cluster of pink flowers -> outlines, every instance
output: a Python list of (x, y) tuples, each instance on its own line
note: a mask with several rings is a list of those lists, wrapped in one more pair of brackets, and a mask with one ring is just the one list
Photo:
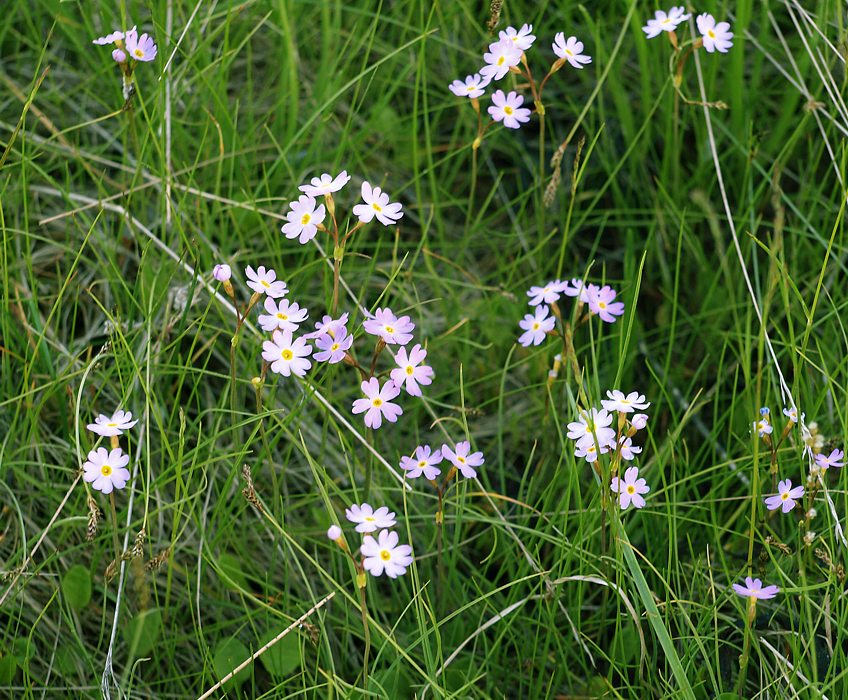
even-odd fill
[(447, 460), (453, 467), (452, 472), (457, 471), (465, 478), (476, 478), (477, 474), (476, 467), (480, 467), (484, 462), (483, 453), (479, 451), (471, 453), (470, 441), (461, 441), (452, 449), (448, 444), (443, 444), (441, 448), (434, 451), (429, 445), (421, 445), (416, 448), (412, 456), (403, 456), (400, 461), (400, 466), (409, 478), (417, 478), (423, 475), (428, 481), (434, 481), (442, 472), (438, 465)]
[(152, 62), (156, 57), (158, 49), (153, 39), (146, 33), (138, 35), (137, 28), (134, 26), (125, 33), (117, 30), (104, 36), (94, 39), (92, 43), (99, 45), (113, 45), (117, 48), (112, 49), (112, 57), (115, 62), (121, 64), (126, 64), (129, 60), (133, 62)]
[[(633, 443), (632, 437), (647, 425), (648, 415), (634, 411), (647, 409), (650, 405), (644, 396), (635, 391), (625, 395), (620, 390), (607, 391), (608, 399), (602, 400), (602, 409), (593, 408), (578, 411), (577, 421), (569, 422), (567, 436), (575, 442), (575, 456), (593, 464), (597, 463), (601, 455), (608, 454), (615, 474), (623, 461), (632, 462), (643, 449)], [(640, 478), (638, 468), (632, 465), (625, 471), (623, 479), (614, 474), (610, 484), (610, 489), (618, 495), (621, 509), (626, 509), (632, 504), (636, 509), (645, 506), (644, 494), (650, 491), (644, 479)], [(615, 414), (618, 418), (615, 428), (611, 427)]]
[[(701, 46), (709, 53), (716, 52), (727, 53), (732, 46), (733, 33), (729, 31), (731, 25), (727, 22), (717, 22), (711, 14), (703, 13), (696, 18), (696, 24), (700, 37), (694, 46), (695, 49)], [(653, 38), (665, 32), (669, 37), (673, 45), (677, 46), (676, 29), (681, 23), (690, 19), (691, 15), (687, 13), (682, 5), (671, 8), (668, 12), (657, 10), (653, 19), (649, 19), (642, 29), (648, 39)]]
[[(499, 40), (490, 44), (483, 56), (484, 64), (479, 72), (466, 76), (465, 81), (458, 79), (449, 84), (450, 91), (460, 97), (466, 97), (473, 101), (475, 109), (479, 111), (478, 99), (485, 94), (485, 89), (492, 83), (500, 80), (510, 73), (527, 77), (530, 81), (534, 99), (539, 105), (541, 89), (547, 79), (567, 62), (574, 68), (580, 69), (591, 62), (591, 57), (582, 53), (584, 45), (573, 36), (566, 39), (563, 32), (556, 34), (552, 49), (557, 58), (537, 91), (524, 54), (532, 47), (536, 38), (532, 33), (533, 25), (523, 24), (519, 30), (511, 26), (499, 33)], [(530, 120), (531, 110), (523, 106), (525, 97), (514, 91), (505, 92), (499, 89), (492, 94), (492, 103), (487, 110), (494, 122), (502, 122), (506, 128), (516, 129)]]
[(124, 488), (131, 476), (127, 468), (129, 456), (124, 453), (118, 444), (118, 437), (135, 425), (139, 421), (132, 418), (132, 413), (118, 409), (110, 416), (101, 414), (96, 417), (94, 423), (88, 424), (86, 429), (98, 435), (111, 438), (112, 445), (110, 450), (100, 447), (88, 453), (87, 460), (83, 465), (83, 479), (92, 485), (92, 488), (105, 494), (110, 494), (114, 490), (119, 490)]
[(556, 318), (551, 313), (550, 305), (556, 304), (562, 295), (575, 298), (580, 306), (586, 305), (589, 316), (596, 315), (605, 323), (614, 323), (624, 312), (624, 303), (614, 301), (618, 293), (608, 285), (585, 284), (582, 280), (575, 278), (569, 281), (553, 280), (542, 286), (533, 286), (526, 292), (529, 299), (529, 305), (536, 307), (533, 314), (527, 314), (519, 323), (520, 328), (525, 332), (519, 336), (518, 342), (525, 347), (540, 345), (548, 334), (555, 334)]

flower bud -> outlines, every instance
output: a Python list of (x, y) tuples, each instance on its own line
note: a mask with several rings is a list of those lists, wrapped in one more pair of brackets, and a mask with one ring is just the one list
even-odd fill
[(220, 282), (224, 282), (228, 281), (231, 277), (231, 269), (229, 265), (225, 264), (217, 264), (213, 270), (213, 275), (214, 279)]
[(112, 51), (112, 57), (115, 62), (121, 64), (126, 62), (127, 56), (125, 52), (121, 48), (117, 48)]

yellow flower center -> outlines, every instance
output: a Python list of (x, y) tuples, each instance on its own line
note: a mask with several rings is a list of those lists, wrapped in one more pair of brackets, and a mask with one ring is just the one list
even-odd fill
[(332, 352), (334, 352), (338, 350), (340, 346), (339, 345), (338, 343), (334, 343), (330, 348)]
[(502, 66), (505, 61), (505, 57), (502, 56), (498, 58), (497, 63), (498, 66)]
[(133, 52), (136, 57), (138, 58), (142, 58), (144, 57), (144, 53), (140, 48), (136, 48)]
[(390, 561), (391, 557), (391, 554), (389, 550), (381, 550), (380, 554), (380, 558), (384, 561)]
[(602, 301), (599, 301), (598, 303), (598, 307), (601, 309), (606, 309), (607, 307), (606, 303)]
[(276, 316), (277, 316), (278, 319), (283, 320), (288, 320), (288, 316), (282, 313), (283, 312), (278, 312)]
[(391, 326), (386, 325), (384, 329), (387, 333), (391, 334), (395, 332), (395, 329)]
[(117, 427), (118, 424), (114, 422), (106, 423), (107, 427)]
[(365, 516), (364, 519), (367, 522), (375, 522), (376, 519), (372, 516)]
[(567, 56), (572, 57), (574, 56), (574, 54), (571, 50), (567, 49), (565, 49), (565, 54), (566, 52)]
[(301, 219), (301, 224), (305, 226), (306, 225), (308, 224), (311, 219), (311, 215), (309, 214), (304, 214)]
[(635, 486), (631, 484), (632, 485), (628, 485), (626, 490), (628, 494), (632, 495), (635, 494)]
[(293, 352), (289, 349), (287, 348), (282, 350), (281, 355), (282, 359), (288, 361), (292, 360), (293, 356)]
[(781, 499), (785, 501), (786, 500), (789, 498), (789, 493), (787, 492), (785, 492), (781, 494)]
[(540, 329), (540, 323), (536, 322), (535, 322), (532, 327), (532, 330), (537, 331)]
[(420, 460), (418, 464), (419, 468), (423, 468), (422, 469), (428, 465), (427, 461), (423, 460)]
[(514, 110), (511, 106), (507, 105), (503, 108), (504, 113), (509, 116), (513, 114)]
[(414, 369), (412, 365), (408, 365), (405, 370), (407, 375), (411, 377), (414, 373)]
[(466, 462), (465, 458), (461, 456), (457, 456), (457, 459), (461, 464), (465, 464)]
[(707, 31), (707, 36), (708, 34), (709, 38), (714, 39), (716, 38), (716, 36), (715, 32), (711, 29)]
[(260, 280), (260, 284), (264, 287), (266, 288), (270, 288), (271, 285), (265, 280)]
[(382, 207), (378, 204), (375, 202), (376, 203), (372, 203), (372, 207), (375, 211), (380, 212), (382, 211)]
[(105, 464), (101, 466), (101, 474), (106, 477), (110, 476), (113, 472), (113, 468), (109, 465)]
[(372, 405), (375, 407), (379, 408), (383, 403), (382, 399), (378, 398), (374, 398), (372, 401)]

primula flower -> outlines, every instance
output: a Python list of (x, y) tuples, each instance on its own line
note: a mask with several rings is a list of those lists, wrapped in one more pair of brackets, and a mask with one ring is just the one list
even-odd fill
[(581, 54), (584, 48), (583, 43), (577, 40), (573, 35), (566, 40), (562, 31), (555, 35), (555, 40), (552, 46), (554, 53), (561, 59), (567, 61), (573, 68), (582, 69), (584, 65), (591, 63), (592, 59), (590, 56)]
[(405, 345), (412, 340), (411, 331), (415, 328), (415, 324), (410, 321), (410, 317), (406, 315), (397, 318), (390, 308), (377, 308), (372, 319), (365, 320), (362, 325), (365, 331), (372, 335), (379, 336), (387, 344)]
[(626, 395), (620, 390), (606, 391), (609, 399), (600, 401), (605, 409), (612, 412), (616, 411), (626, 413), (631, 413), (638, 409), (639, 410), (647, 409), (651, 404), (647, 402), (645, 396), (634, 391)]
[(282, 331), (277, 330), (273, 332), (272, 341), (264, 341), (262, 356), (264, 360), (270, 363), (270, 369), (274, 372), (287, 377), (293, 374), (300, 377), (304, 376), (311, 365), (311, 361), (307, 358), (312, 352), (312, 347), (308, 345), (305, 338), (301, 337), (293, 339), (291, 330), (287, 329)]
[(500, 80), (509, 72), (510, 68), (516, 66), (520, 63), (522, 52), (510, 38), (504, 40), (500, 40), (489, 45), (489, 50), (483, 57), (486, 64), (480, 71), (481, 75), (490, 80)]
[(723, 53), (727, 53), (732, 44), (733, 33), (729, 31), (731, 25), (726, 22), (720, 22), (717, 24), (715, 18), (706, 12), (697, 17), (696, 22), (697, 27), (702, 36), (703, 45), (706, 51), (710, 53), (717, 51)]
[(263, 304), (267, 314), (260, 314), (257, 320), (264, 331), (269, 332), (276, 330), (284, 330), (295, 331), (298, 327), (307, 317), (308, 313), (307, 309), (299, 307), (298, 303), (291, 303), (286, 299), (282, 299), (278, 302), (267, 296)]
[(782, 507), (783, 513), (788, 513), (796, 506), (796, 500), (803, 497), (805, 490), (803, 486), (798, 486), (792, 489), (792, 481), (787, 479), (779, 482), (777, 495), (770, 496), (764, 499), (765, 504), (769, 510), (775, 510)]
[(346, 311), (337, 320), (328, 315), (323, 315), (321, 322), (316, 322), (314, 331), (304, 337), (315, 338), (325, 335), (335, 336), (335, 334), (341, 331), (346, 331), (346, 325), (349, 315)]
[(351, 179), (345, 170), (344, 170), (334, 178), (329, 173), (325, 173), (318, 177), (313, 177), (308, 185), (303, 185), (298, 188), (303, 192), (308, 196), (315, 197), (326, 195), (336, 192), (343, 188)]
[(679, 24), (689, 19), (691, 15), (685, 13), (684, 6), (679, 6), (670, 8), (668, 13), (661, 10), (656, 11), (654, 19), (650, 19), (642, 29), (645, 33), (647, 38), (654, 38), (664, 31), (673, 33)]
[(459, 79), (455, 80), (449, 85), (449, 89), (457, 96), (472, 99), (478, 98), (484, 94), (486, 86), (490, 83), (490, 79), (482, 76), (478, 73), (471, 75), (467, 75), (464, 81)]
[(340, 527), (336, 525), (333, 525), (328, 528), (327, 532), (327, 536), (329, 540), (336, 541), (341, 538), (343, 533)]
[(761, 420), (754, 423), (753, 428), (758, 431), (758, 436), (762, 438), (766, 435), (770, 435), (773, 431), (773, 427), (769, 422), (767, 415), (765, 415)]
[(504, 126), (508, 128), (516, 129), (520, 128), (520, 124), (529, 121), (530, 117), (530, 110), (526, 108), (521, 107), (524, 101), (524, 97), (511, 90), (507, 96), (502, 90), (497, 90), (492, 96), (492, 106), (488, 106), (488, 112), (494, 121), (498, 122), (503, 121)]
[(248, 279), (247, 284), (253, 291), (261, 294), (263, 293), (272, 298), (280, 298), (285, 296), (288, 292), (287, 286), (285, 282), (276, 279), (276, 272), (272, 269), (267, 269), (263, 266), (259, 266), (255, 271), (251, 266), (245, 267), (245, 273)]
[(384, 506), (379, 508), (375, 511), (371, 505), (367, 503), (363, 503), (360, 505), (353, 504), (350, 508), (345, 510), (345, 516), (351, 523), (356, 523), (356, 531), (362, 533), (368, 533), (373, 532), (379, 529), (392, 527), (396, 525), (395, 513), (389, 511), (388, 507)]
[(363, 181), (361, 188), (361, 193), (364, 204), (358, 204), (353, 207), (353, 214), (358, 217), (360, 222), (369, 223), (375, 216), (379, 222), (386, 226), (396, 224), (399, 219), (403, 217), (402, 207), (400, 203), (390, 203), (388, 194), (382, 191), (380, 187), (372, 187), (369, 182)]
[(406, 476), (410, 478), (418, 478), (423, 474), (426, 479), (431, 481), (437, 478), (441, 474), (441, 470), (437, 465), (443, 461), (442, 451), (438, 449), (433, 452), (428, 444), (416, 448), (414, 457), (402, 456), (400, 462), (400, 467), (406, 472)]
[(648, 421), (648, 415), (639, 413), (634, 415), (630, 418), (630, 422), (631, 426), (637, 430), (645, 429)]
[(366, 397), (357, 399), (353, 402), (352, 411), (355, 414), (365, 413), (364, 421), (366, 426), (376, 430), (381, 426), (383, 417), (389, 422), (394, 423), (403, 412), (402, 408), (390, 401), (400, 395), (400, 390), (392, 380), (388, 381), (380, 388), (378, 378), (373, 377), (361, 383), (361, 388)]
[(466, 478), (475, 478), (477, 473), (474, 467), (480, 467), (484, 462), (483, 453), (479, 451), (469, 454), (471, 447), (469, 441), (463, 441), (456, 444), (454, 452), (446, 443), (442, 446), (441, 451), (443, 458), (451, 462), (460, 472)]
[(212, 275), (214, 279), (220, 282), (228, 281), (231, 277), (231, 269), (229, 265), (225, 264), (218, 264), (214, 267)]
[(843, 457), (844, 459), (844, 452), (838, 449), (834, 449), (828, 456), (821, 454), (815, 454), (814, 458), (817, 466), (822, 469), (827, 469), (830, 467), (844, 467)]
[[(117, 30), (113, 32), (102, 37), (97, 38), (91, 42), (97, 45), (108, 45), (113, 44), (117, 41), (123, 41), (125, 34), (121, 31), (117, 31)], [(133, 31), (136, 29), (133, 27)]]
[(732, 588), (739, 595), (746, 598), (767, 599), (774, 598), (780, 590), (778, 586), (774, 585), (763, 587), (761, 579), (753, 579), (750, 577), (745, 577), (745, 586), (733, 583)]
[(510, 26), (504, 31), (499, 31), (499, 39), (503, 41), (510, 40), (520, 51), (527, 51), (532, 45), (536, 38), (532, 33), (534, 26), (524, 23), (518, 31), (514, 27)]
[(120, 63), (124, 63), (127, 59), (127, 55), (124, 50), (120, 49), (121, 48), (117, 48), (112, 51), (112, 57), (115, 62)]
[(326, 212), (324, 204), (316, 206), (316, 200), (311, 196), (304, 194), (299, 197), (297, 201), (289, 202), (290, 211), (286, 214), (287, 223), (282, 226), (281, 230), (288, 239), (298, 239), (299, 243), (304, 244), (316, 236), (319, 226), (325, 218)]
[(589, 285), (587, 289), (589, 312), (598, 315), (602, 321), (609, 323), (614, 323), (617, 316), (623, 315), (625, 306), (622, 302), (613, 302), (616, 296), (616, 291), (607, 285), (599, 288), (595, 285)]
[(620, 437), (620, 453), (623, 460), (632, 461), (636, 458), (636, 455), (642, 452), (642, 448), (638, 446), (633, 445), (631, 438), (624, 436)]
[(87, 425), (87, 429), (99, 435), (108, 437), (121, 435), (124, 430), (128, 430), (134, 426), (139, 420), (132, 420), (132, 413), (118, 409), (111, 417), (101, 414), (96, 417), (94, 423)]
[(567, 281), (554, 280), (541, 287), (532, 285), (526, 293), (530, 299), (528, 304), (532, 306), (536, 306), (543, 303), (548, 304), (554, 303), (559, 299), (561, 294), (565, 293), (571, 296), (577, 295), (569, 293), (571, 289)]
[(420, 364), (425, 360), (427, 353), (420, 344), (416, 344), (408, 354), (405, 347), (399, 348), (395, 356), (395, 361), (398, 366), (390, 372), (390, 378), (396, 385), (405, 389), (411, 396), (423, 396), (419, 384), (426, 386), (431, 384), (434, 372), (430, 366)]
[(115, 489), (123, 489), (131, 476), (126, 466), (129, 462), (129, 456), (124, 454), (120, 448), (116, 448), (109, 451), (100, 446), (96, 451), (92, 450), (88, 454), (88, 459), (83, 465), (84, 474), (82, 479), (92, 484), (92, 488), (108, 495)]
[(636, 509), (644, 507), (646, 503), (642, 495), (648, 493), (650, 490), (644, 478), (638, 478), (638, 468), (634, 466), (628, 468), (625, 472), (623, 480), (618, 477), (612, 477), (610, 487), (612, 491), (619, 494), (619, 501), (621, 509), (626, 509), (632, 504)]
[[(575, 446), (574, 454), (576, 458), (582, 458), (592, 464), (598, 460), (598, 450), (594, 443), (590, 444), (587, 443), (582, 445), (578, 442)], [(600, 454), (604, 454), (609, 452), (609, 444), (601, 445)]]
[[(783, 413), (793, 424), (797, 424), (799, 421), (797, 408), (793, 406), (794, 407), (788, 408), (784, 407)], [(801, 420), (803, 420), (805, 416), (805, 413), (801, 413)]]
[(330, 364), (334, 364), (342, 361), (353, 343), (353, 337), (347, 334), (345, 327), (341, 327), (334, 335), (326, 334), (322, 334), (315, 340), (315, 344), (319, 351), (314, 354), (315, 361), (325, 361)]
[(360, 550), (363, 558), (363, 568), (376, 577), (384, 573), (392, 579), (405, 574), (407, 567), (411, 566), (413, 559), (411, 546), (404, 544), (399, 546), (397, 533), (386, 530), (381, 530), (376, 541), (370, 534), (364, 537)]
[(139, 37), (135, 27), (126, 33), (125, 42), (126, 50), (128, 55), (137, 61), (148, 62), (154, 60), (157, 54), (157, 47), (152, 38), (146, 32)]
[(526, 314), (523, 319), (519, 323), (520, 328), (526, 332), (519, 336), (518, 341), (522, 346), (527, 347), (531, 345), (540, 345), (544, 340), (548, 331), (553, 330), (557, 319), (553, 316), (548, 317), (549, 307), (544, 305), (540, 305), (535, 308), (534, 314)]
[(600, 410), (593, 408), (588, 411), (580, 411), (577, 421), (568, 423), (567, 437), (577, 442), (577, 446), (586, 449), (590, 446), (594, 448), (597, 440), (597, 446), (601, 448), (607, 447), (615, 442), (616, 431), (609, 427), (614, 417), (605, 409)]

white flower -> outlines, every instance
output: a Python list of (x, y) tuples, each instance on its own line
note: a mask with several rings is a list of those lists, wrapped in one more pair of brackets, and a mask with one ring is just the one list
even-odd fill
[(313, 177), (308, 185), (303, 185), (298, 188), (308, 196), (315, 197), (326, 195), (336, 192), (343, 188), (351, 179), (345, 169), (341, 173), (334, 178), (329, 173), (325, 173), (318, 177)]
[[(793, 424), (797, 424), (799, 421), (797, 408), (793, 406), (792, 408), (783, 408), (783, 414), (788, 417)], [(804, 420), (805, 415), (802, 411), (801, 416), (801, 420)]]
[(551, 304), (559, 300), (561, 294), (565, 293), (570, 296), (576, 296), (578, 292), (571, 287), (567, 281), (556, 280), (548, 282), (544, 287), (532, 286), (526, 293), (530, 299), (528, 304), (532, 306), (536, 306), (542, 303)]
[(480, 71), (481, 75), (490, 80), (499, 80), (505, 76), (509, 71), (511, 67), (517, 66), (520, 62), (521, 58), (523, 52), (518, 48), (512, 40), (508, 39), (495, 42), (489, 45), (489, 50), (483, 57), (486, 64)]
[[(587, 462), (591, 463), (598, 460), (598, 451), (594, 443), (581, 445), (578, 441), (575, 447), (575, 457), (580, 458), (584, 458)], [(601, 445), (600, 454), (604, 454), (609, 452), (609, 445)]]
[(404, 574), (413, 561), (411, 548), (408, 544), (398, 545), (398, 534), (387, 530), (381, 530), (376, 541), (371, 535), (365, 536), (360, 551), (364, 558), (362, 567), (376, 577), (384, 573), (392, 579)]
[(473, 75), (467, 75), (464, 81), (458, 79), (453, 81), (449, 86), (450, 91), (460, 97), (467, 97), (471, 99), (477, 98), (483, 95), (485, 87), (489, 84), (490, 80), (477, 73)]
[(346, 518), (351, 522), (356, 524), (356, 531), (362, 533), (369, 533), (380, 529), (393, 527), (396, 524), (395, 513), (389, 511), (388, 507), (383, 506), (375, 510), (369, 503), (363, 503), (360, 505), (355, 504), (345, 511)]
[(619, 494), (620, 507), (625, 510), (632, 504), (636, 509), (644, 507), (646, 503), (642, 495), (647, 493), (651, 490), (647, 485), (644, 478), (638, 478), (638, 467), (630, 467), (626, 470), (623, 481), (618, 477), (614, 477), (611, 481), (610, 487), (612, 491)]
[(520, 128), (521, 123), (525, 123), (529, 121), (531, 112), (528, 108), (521, 107), (524, 101), (524, 97), (511, 90), (507, 96), (502, 90), (497, 90), (492, 96), (492, 105), (488, 107), (488, 112), (494, 121), (498, 122), (502, 121), (505, 127), (515, 129)]
[(342, 536), (342, 531), (340, 527), (336, 525), (333, 525), (328, 528), (327, 533), (328, 539), (335, 541), (339, 540)]
[(287, 377), (292, 374), (302, 377), (311, 366), (311, 361), (307, 358), (312, 352), (312, 347), (307, 344), (305, 338), (301, 337), (293, 340), (291, 330), (287, 329), (283, 331), (274, 331), (271, 341), (264, 341), (262, 356), (264, 360), (270, 363), (270, 369), (275, 372)]
[(89, 451), (88, 460), (83, 465), (84, 474), (82, 479), (92, 484), (92, 488), (108, 495), (115, 489), (123, 489), (131, 476), (126, 466), (129, 462), (129, 456), (124, 454), (120, 448), (116, 448), (109, 451), (101, 447), (94, 451)]
[(677, 26), (684, 21), (688, 20), (691, 15), (685, 13), (684, 6), (679, 6), (670, 8), (668, 13), (661, 10), (656, 11), (654, 19), (650, 19), (642, 29), (645, 33), (647, 38), (653, 38), (657, 36), (662, 32), (674, 32)]
[(648, 415), (639, 413), (640, 414), (635, 414), (631, 417), (630, 422), (631, 426), (637, 430), (645, 429), (648, 421)]
[(717, 24), (715, 18), (706, 12), (697, 17), (696, 22), (697, 27), (702, 36), (703, 44), (706, 51), (711, 53), (715, 51), (723, 53), (727, 53), (732, 44), (733, 33), (729, 31), (730, 27), (729, 23), (725, 22), (721, 22)]
[(248, 279), (247, 284), (253, 291), (261, 294), (263, 293), (272, 298), (280, 298), (285, 296), (288, 292), (286, 283), (280, 280), (276, 280), (276, 272), (270, 268), (266, 271), (265, 266), (260, 266), (255, 271), (251, 266), (245, 267), (245, 273)]
[(566, 41), (563, 32), (560, 32), (555, 35), (555, 40), (552, 46), (554, 53), (561, 59), (568, 62), (573, 68), (581, 69), (585, 65), (591, 63), (592, 59), (590, 56), (581, 54), (584, 48), (583, 43), (577, 40), (574, 36), (570, 37)]
[(510, 40), (520, 51), (527, 51), (532, 45), (536, 38), (532, 33), (534, 26), (524, 23), (518, 31), (514, 27), (510, 26), (504, 31), (499, 31), (499, 38), (501, 41)]
[(627, 461), (632, 461), (635, 459), (635, 455), (642, 452), (642, 448), (632, 444), (632, 439), (625, 436), (621, 436), (620, 441), (620, 453), (622, 458)]
[(363, 223), (369, 223), (375, 216), (383, 225), (388, 226), (396, 223), (403, 215), (401, 203), (390, 203), (389, 195), (382, 191), (380, 187), (372, 187), (369, 182), (363, 181), (361, 188), (361, 193), (364, 203), (353, 206), (353, 213)]
[(282, 226), (281, 230), (288, 239), (298, 238), (299, 243), (304, 244), (313, 238), (317, 233), (319, 225), (323, 222), (326, 212), (323, 204), (316, 207), (316, 200), (311, 196), (305, 194), (289, 204), (290, 210), (286, 215), (287, 223)]
[(219, 282), (223, 282), (228, 281), (231, 277), (231, 269), (229, 265), (225, 264), (216, 264), (213, 270), (213, 278)]
[(268, 314), (260, 314), (257, 320), (264, 331), (269, 332), (276, 330), (284, 330), (295, 331), (300, 323), (306, 319), (308, 314), (307, 309), (299, 307), (298, 303), (290, 303), (287, 299), (282, 299), (277, 303), (271, 298), (266, 298), (264, 302), (264, 307)]
[(636, 409), (641, 410), (647, 409), (651, 404), (647, 402), (645, 396), (635, 391), (626, 395), (619, 390), (608, 391), (606, 393), (610, 400), (602, 400), (601, 403), (605, 409), (612, 412), (616, 411), (626, 413), (634, 412)]
[(523, 320), (519, 321), (519, 327), (526, 331), (518, 337), (518, 342), (525, 347), (532, 345), (539, 345), (544, 341), (548, 332), (553, 330), (557, 319), (553, 316), (548, 317), (549, 307), (545, 305), (540, 305), (535, 308), (535, 313), (525, 315)]
[(605, 409), (600, 410), (593, 408), (588, 411), (579, 411), (578, 421), (570, 422), (567, 426), (568, 430), (567, 435), (570, 439), (575, 440), (578, 448), (588, 449), (590, 447), (594, 449), (596, 441), (604, 453), (606, 448), (615, 443), (615, 430), (609, 427), (614, 417)]
[(773, 432), (773, 428), (768, 419), (766, 415), (761, 420), (753, 423), (753, 427), (758, 433), (758, 437), (764, 437), (765, 435), (769, 435)]
[(96, 417), (94, 423), (87, 425), (87, 429), (102, 436), (117, 436), (122, 434), (124, 430), (128, 430), (136, 424), (138, 420), (132, 420), (132, 413), (118, 409), (111, 417), (101, 414)]
[[(100, 37), (92, 41), (93, 44), (100, 45), (108, 45), (124, 39), (124, 33), (120, 31), (115, 31), (105, 36)], [(132, 28), (135, 30), (135, 27)]]

